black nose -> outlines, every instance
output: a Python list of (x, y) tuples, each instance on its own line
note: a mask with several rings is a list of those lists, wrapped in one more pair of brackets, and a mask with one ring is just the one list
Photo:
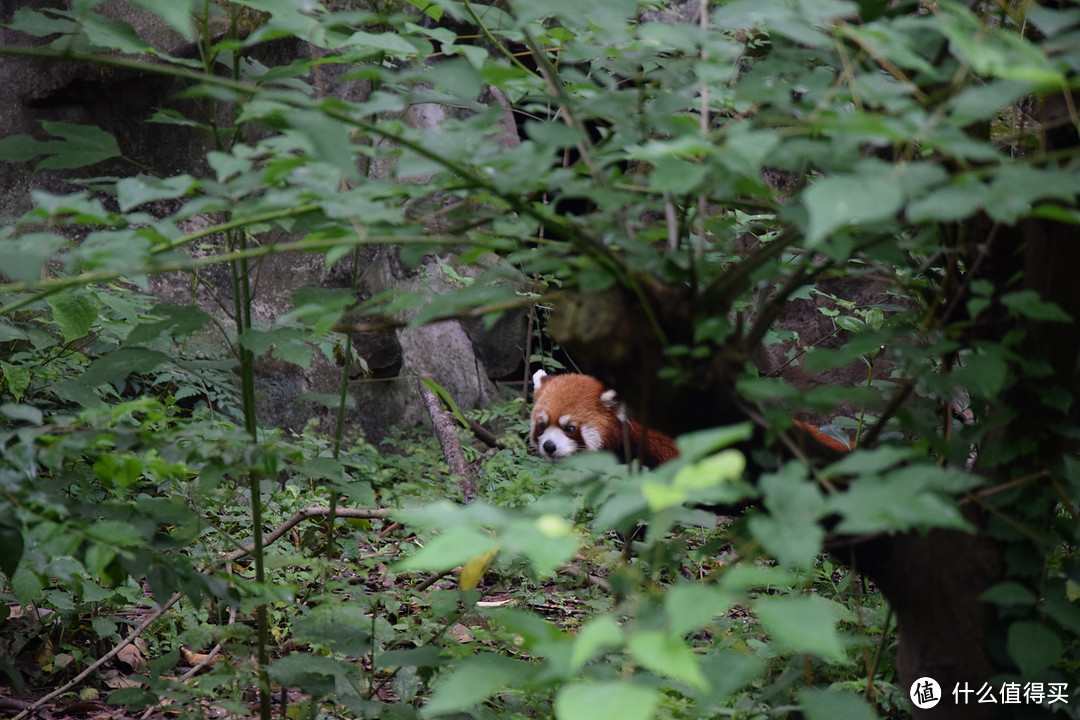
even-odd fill
[(547, 440), (543, 445), (543, 449), (547, 455), (553, 455), (557, 449), (557, 445), (551, 440)]

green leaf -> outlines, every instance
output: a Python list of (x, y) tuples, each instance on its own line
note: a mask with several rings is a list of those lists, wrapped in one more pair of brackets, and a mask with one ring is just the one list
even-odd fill
[(707, 687), (707, 682), (699, 664), (699, 658), (682, 639), (662, 631), (640, 631), (632, 634), (629, 639), (627, 645), (630, 654), (638, 664), (657, 674), (702, 690)]
[(267, 330), (261, 329), (250, 329), (241, 334), (239, 341), (241, 346), (249, 350), (256, 356), (260, 356), (272, 349), (272, 356), (304, 368), (309, 368), (313, 354), (312, 349), (306, 342), (310, 334), (303, 329), (288, 327), (280, 327)]
[(359, 175), (347, 125), (321, 112), (297, 109), (288, 112), (284, 119), (294, 128), (302, 134), (309, 144), (309, 150), (312, 158), (335, 167), (345, 179), (358, 180)]
[(806, 477), (805, 467), (797, 463), (789, 463), (778, 473), (764, 475), (759, 483), (764, 495), (764, 505), (769, 514), (754, 514), (748, 520), (748, 527), (751, 533), (762, 545), (782, 565), (800, 568), (810, 568), (821, 551), (825, 533), (818, 521), (825, 513), (825, 502), (818, 487)]
[(1001, 302), (1013, 312), (1023, 316), (1028, 319), (1037, 321), (1070, 323), (1074, 320), (1056, 304), (1042, 300), (1038, 293), (1034, 290), (1029, 289), (1007, 293), (1001, 297)]
[(734, 600), (734, 595), (725, 589), (695, 583), (681, 582), (669, 588), (664, 597), (664, 608), (671, 634), (681, 636), (699, 629), (727, 611)]
[(5, 403), (0, 406), (0, 415), (22, 422), (28, 423), (34, 425), (41, 425), (44, 421), (44, 414), (39, 408), (25, 404), (19, 404)]
[(810, 653), (834, 662), (848, 662), (835, 627), (838, 617), (837, 609), (832, 603), (818, 596), (804, 597), (761, 597), (755, 604), (755, 612), (774, 642), (785, 649), (801, 653)]
[(345, 655), (359, 656), (370, 651), (372, 638), (371, 618), (367, 613), (367, 609), (353, 604), (324, 603), (308, 610), (304, 615), (292, 621), (293, 636), (296, 642), (327, 648)]
[(840, 717), (844, 720), (874, 720), (877, 716), (871, 707), (863, 698), (836, 688), (806, 689), (798, 692), (798, 698), (804, 714), (807, 720), (836, 720)]
[(754, 428), (752, 423), (747, 422), (734, 425), (708, 429), (684, 434), (679, 436), (676, 441), (681, 457), (696, 460), (713, 454), (736, 443), (745, 441), (752, 437)]
[(98, 315), (98, 305), (92, 297), (80, 291), (67, 291), (50, 295), (47, 301), (53, 313), (54, 320), (60, 328), (61, 334), (65, 342), (71, 342), (87, 335)]
[(92, 44), (105, 48), (116, 49), (123, 53), (134, 54), (142, 54), (153, 50), (150, 46), (140, 38), (132, 26), (123, 20), (109, 18), (97, 13), (88, 13), (81, 16), (80, 21), (80, 26)]
[(13, 281), (30, 283), (41, 279), (47, 260), (67, 244), (67, 240), (57, 234), (41, 232), (43, 233), (31, 233), (17, 237), (3, 239), (0, 243), (0, 250), (3, 254), (3, 263), (0, 267), (0, 273)]
[(326, 657), (306, 652), (296, 652), (285, 656), (271, 663), (267, 668), (267, 675), (277, 683), (286, 687), (298, 687), (304, 692), (317, 698), (334, 694), (339, 680), (346, 686), (354, 669), (345, 663)]
[[(838, 514), (843, 518), (836, 528), (837, 533), (860, 534), (884, 531), (926, 530), (936, 526), (970, 531), (971, 527), (957, 507), (955, 502), (944, 494), (954, 490), (944, 485), (960, 485), (953, 476), (943, 469), (923, 465), (904, 468), (883, 477), (863, 476), (853, 480), (848, 490), (830, 496), (826, 501), (829, 512)], [(940, 482), (940, 487), (934, 487), (936, 482)]]
[(588, 662), (597, 658), (607, 649), (622, 646), (622, 631), (618, 622), (611, 615), (597, 615), (587, 621), (573, 639), (570, 661), (573, 670), (578, 670)]
[(164, 178), (156, 178), (144, 175), (140, 175), (121, 179), (116, 185), (117, 201), (122, 211), (127, 212), (143, 204), (160, 200), (184, 197), (193, 191), (198, 186), (198, 181), (189, 175), (183, 174)]
[(982, 352), (974, 352), (963, 357), (961, 369), (953, 372), (958, 386), (967, 388), (974, 396), (993, 400), (1006, 386), (1009, 377), (1008, 366), (1000, 346), (984, 347)]
[(155, 13), (171, 27), (188, 40), (194, 40), (196, 33), (193, 15), (200, 6), (197, 0), (169, 0), (169, 2), (162, 2), (158, 0), (126, 0), (127, 4)]
[(399, 34), (391, 32), (375, 34), (357, 30), (348, 40), (345, 46), (366, 49), (372, 52), (382, 52), (386, 54), (403, 58), (415, 57), (418, 51), (417, 47)]
[(474, 558), (499, 548), (499, 543), (489, 534), (468, 526), (454, 526), (435, 536), (419, 551), (402, 561), (397, 568), (401, 571), (442, 571), (451, 569), (463, 564)]
[(87, 534), (103, 543), (128, 547), (138, 546), (144, 543), (145, 539), (135, 526), (127, 522), (114, 520), (104, 520), (88, 526), (86, 530)]
[(31, 372), (29, 368), (25, 366), (17, 366), (4, 362), (0, 361), (0, 368), (7, 387), (14, 397), (17, 403), (20, 401), (23, 394), (29, 385), (31, 377)]
[(55, 34), (70, 34), (76, 30), (76, 24), (71, 20), (50, 15), (48, 16), (24, 6), (18, 9), (13, 15), (10, 23), (7, 27), (38, 37), (43, 37)]
[(421, 712), (426, 718), (469, 709), (477, 705), (499, 691), (515, 688), (532, 673), (532, 666), (525, 662), (494, 654), (483, 654), (461, 660), (454, 669), (441, 676), (430, 699)]
[(1007, 644), (1010, 656), (1017, 665), (1023, 677), (1029, 678), (1052, 666), (1062, 657), (1064, 646), (1058, 634), (1042, 623), (1030, 621), (1018, 621), (1009, 626)]
[(169, 356), (161, 352), (138, 348), (121, 348), (93, 361), (78, 379), (84, 385), (92, 387), (125, 379), (132, 373), (141, 374), (151, 372), (170, 360)]
[(629, 679), (623, 682), (598, 682), (592, 683), (580, 682), (564, 685), (557, 693), (554, 706), (556, 720), (649, 720), (660, 700), (659, 691)]
[(1028, 588), (1018, 583), (1011, 581), (1007, 581), (996, 584), (984, 592), (979, 599), (983, 601), (1005, 606), (1030, 606), (1035, 604), (1037, 599), (1034, 593)]
[(184, 306), (177, 306), (169, 304), (162, 304), (154, 306), (154, 313), (163, 317), (159, 320), (143, 322), (137, 325), (130, 331), (125, 339), (125, 345), (149, 343), (163, 336), (170, 340), (179, 340), (200, 330), (211, 320), (209, 315), (194, 305)]
[(19, 163), (45, 154), (46, 158), (37, 165), (37, 169), (72, 169), (94, 164), (121, 155), (120, 149), (112, 135), (95, 126), (86, 126), (56, 121), (42, 121), (41, 125), (47, 133), (62, 140), (39, 141), (27, 135), (10, 136), (0, 140), (0, 159)]
[(806, 243), (810, 248), (820, 244), (831, 234), (844, 228), (873, 224), (891, 219), (903, 207), (904, 197), (896, 178), (882, 172), (865, 172), (857, 175), (842, 175), (825, 177), (814, 182), (802, 195), (802, 202), (809, 214), (809, 222), (806, 232)]

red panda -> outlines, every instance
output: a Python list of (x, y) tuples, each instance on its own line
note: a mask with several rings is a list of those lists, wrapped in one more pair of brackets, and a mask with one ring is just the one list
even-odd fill
[(796, 420), (793, 425), (807, 437), (821, 446), (836, 453), (844, 454), (850, 452), (851, 448), (838, 439), (824, 433), (812, 424), (802, 421)]
[(678, 456), (678, 451), (672, 438), (656, 430), (647, 429), (626, 416), (613, 390), (605, 388), (599, 380), (583, 374), (565, 374), (550, 376), (541, 369), (533, 375), (534, 403), (531, 418), (530, 443), (545, 460), (556, 461), (585, 450), (608, 450), (616, 452), (621, 458), (625, 456), (624, 427), (628, 425), (630, 433), (629, 453), (632, 458), (641, 458), (645, 466), (653, 468)]

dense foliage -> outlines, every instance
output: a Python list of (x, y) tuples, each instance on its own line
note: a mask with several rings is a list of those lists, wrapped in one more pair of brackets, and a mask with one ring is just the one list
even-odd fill
[[(1026, 266), (1024, 229), (1075, 234), (1079, 180), (1072, 85), (1080, 65), (1080, 5), (757, 0), (643, 7), (634, 2), (432, 3), (128, 2), (183, 39), (183, 52), (152, 44), (95, 0), (75, 0), (62, 8), (17, 10), (10, 26), (37, 39), (0, 53), (83, 63), (177, 82), (179, 97), (144, 120), (207, 137), (205, 168), (155, 175), (95, 125), (43, 120), (40, 134), (0, 139), (0, 159), (86, 173), (71, 193), (33, 192), (33, 209), (0, 229), (0, 370), (0, 571), (4, 573), (0, 665), (13, 694), (63, 683), (130, 635), (140, 642), (117, 655), (135, 674), (100, 673), (68, 690), (140, 708), (168, 701), (199, 717), (215, 706), (246, 715), (255, 689), (265, 718), (272, 698), (312, 716), (638, 718), (903, 716), (909, 690), (895, 670), (896, 625), (884, 596), (844, 562), (850, 541), (955, 530), (1001, 550), (985, 601), (994, 605), (994, 632), (983, 638), (1000, 674), (969, 682), (1073, 687), (1079, 638), (1076, 506), (1080, 475), (1070, 446), (1076, 353), (1069, 290), (1053, 260)], [(420, 323), (529, 307), (570, 352), (586, 325), (607, 357), (640, 350), (606, 334), (632, 311), (668, 388), (736, 387), (746, 423), (720, 426), (704, 409), (685, 412), (680, 460), (646, 474), (601, 456), (549, 467), (526, 454), (520, 400), (510, 400), (479, 418), (506, 435), (506, 449), (479, 457), (478, 500), (465, 505), (432, 437), (402, 432), (377, 449), (338, 426), (291, 435), (263, 426), (256, 412), (255, 359), (265, 354), (304, 366), (316, 352), (343, 359), (341, 406), (356, 359), (344, 329), (358, 315)], [(431, 251), (480, 268), (449, 295), (391, 294), (356, 303), (355, 292), (297, 292), (295, 311), (266, 327), (252, 321), (252, 269), (269, 253), (318, 253), (356, 273), (357, 246), (395, 245), (408, 266)], [(787, 437), (792, 412), (822, 413), (841, 406), (829, 429), (857, 447), (839, 462), (817, 464)], [(748, 359), (760, 346), (786, 343), (787, 364), (813, 374), (864, 363), (860, 381), (810, 389), (752, 371)], [(789, 301), (816, 296), (845, 343), (830, 350), (776, 322)], [(189, 273), (192, 303), (164, 304), (144, 293), (151, 275)], [(227, 269), (221, 315), (194, 302), (210, 271)], [(833, 278), (873, 285), (878, 302), (858, 303), (815, 285)], [(698, 503), (754, 504), (745, 520), (720, 529)], [(264, 48), (291, 38), (311, 44), (304, 58), (270, 66)], [(447, 112), (436, 127), (406, 123), (408, 109), (427, 102)], [(791, 445), (778, 465), (742, 451), (778, 439)], [(95, 163), (130, 162), (125, 177), (97, 177)], [(211, 647), (228, 659), (181, 677)], [(326, 88), (361, 83), (364, 97), (347, 101)], [(620, 541), (642, 520), (648, 528), (628, 553)], [(553, 367), (546, 337), (531, 361)], [(590, 302), (618, 297), (610, 318)], [(1043, 702), (1072, 717), (1077, 703)]]

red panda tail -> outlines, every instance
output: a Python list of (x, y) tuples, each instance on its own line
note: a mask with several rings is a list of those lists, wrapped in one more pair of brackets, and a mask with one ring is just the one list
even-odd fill
[(812, 424), (802, 421), (795, 420), (794, 424), (801, 432), (807, 438), (828, 449), (840, 453), (846, 453), (850, 452), (852, 448), (838, 439), (824, 433)]
[(657, 430), (645, 428), (635, 421), (631, 421), (630, 425), (631, 441), (631, 448), (635, 458), (640, 457), (645, 467), (654, 468), (677, 457), (679, 452), (674, 440), (669, 436)]

